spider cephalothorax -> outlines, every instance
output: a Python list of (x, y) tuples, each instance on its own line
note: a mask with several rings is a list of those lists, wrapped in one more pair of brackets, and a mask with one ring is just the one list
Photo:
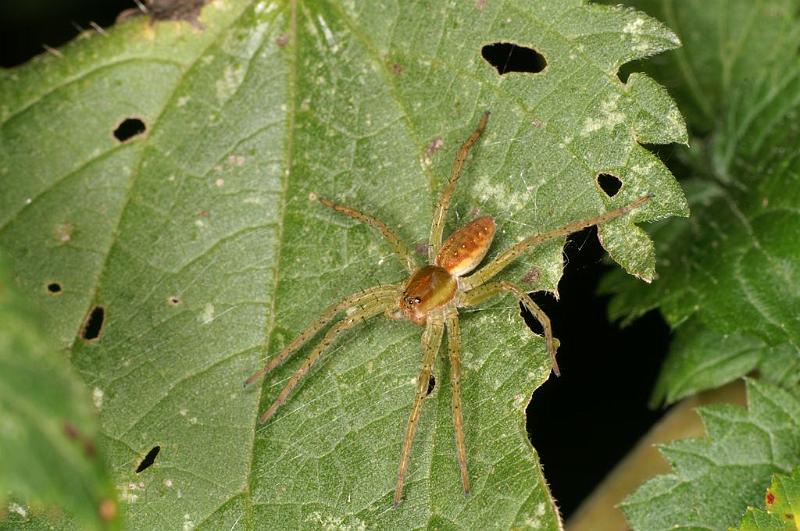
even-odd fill
[(247, 385), (269, 372), (316, 334), (343, 311), (346, 316), (332, 326), (289, 380), (272, 404), (260, 418), (262, 423), (271, 418), (306, 373), (341, 332), (367, 319), (383, 313), (391, 318), (406, 319), (425, 328), (422, 337), (423, 358), (416, 386), (416, 394), (407, 425), (402, 448), (394, 498), (395, 507), (400, 502), (411, 445), (433, 368), (433, 363), (447, 329), (452, 397), (451, 405), (455, 429), (457, 456), (464, 493), (468, 493), (470, 488), (461, 409), (459, 308), (473, 306), (495, 295), (511, 294), (540, 321), (543, 328), (546, 346), (555, 373), (559, 374), (555, 356), (556, 350), (548, 317), (534, 302), (525, 290), (508, 281), (489, 281), (527, 250), (549, 239), (565, 236), (580, 229), (617, 218), (643, 205), (652, 197), (648, 194), (640, 197), (629, 204), (593, 217), (525, 238), (500, 254), (482, 268), (471, 274), (487, 254), (495, 234), (495, 220), (488, 216), (478, 218), (455, 232), (442, 243), (443, 226), (450, 200), (469, 150), (485, 129), (489, 115), (488, 111), (482, 115), (477, 128), (460, 147), (449, 178), (434, 211), (428, 250), (428, 264), (420, 267), (406, 245), (392, 229), (378, 219), (354, 209), (311, 194), (311, 198), (340, 213), (367, 223), (380, 231), (411, 275), (403, 284), (377, 286), (352, 295), (330, 306), (312, 323), (261, 369), (246, 380)]

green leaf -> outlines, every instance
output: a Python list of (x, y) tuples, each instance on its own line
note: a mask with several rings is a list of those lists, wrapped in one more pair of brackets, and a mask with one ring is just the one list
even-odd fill
[[(4, 73), (0, 86), (0, 240), (26, 293), (40, 305), (76, 368), (101, 401), (102, 438), (129, 521), (139, 528), (324, 527), (556, 527), (559, 520), (524, 428), (524, 407), (551, 370), (541, 338), (532, 335), (509, 299), (463, 314), (463, 399), (472, 496), (465, 499), (458, 480), (446, 361), (437, 360), (435, 389), (426, 402), (413, 450), (404, 502), (396, 511), (390, 508), (398, 458), (420, 358), (418, 326), (378, 318), (343, 335), (266, 427), (255, 422), (308, 352), (305, 348), (258, 386), (242, 389), (242, 381), (314, 319), (331, 302), (377, 283), (402, 282), (404, 271), (372, 229), (324, 209), (308, 197), (315, 192), (381, 217), (412, 245), (427, 241), (432, 209), (458, 147), (486, 108), (493, 112), (487, 131), (471, 154), (452, 206), (448, 232), (477, 208), (496, 217), (499, 228), (489, 259), (522, 237), (624, 205), (650, 191), (652, 202), (601, 230), (604, 243), (618, 261), (635, 275), (649, 279), (654, 261), (637, 223), (688, 213), (682, 191), (660, 161), (637, 142), (686, 142), (685, 126), (666, 92), (643, 74), (621, 83), (616, 74), (620, 64), (679, 44), (663, 25), (636, 12), (578, 2), (420, 4), (409, 10), (393, 4), (219, 1), (208, 4), (196, 22), (130, 20), (103, 35), (87, 35), (61, 51), (62, 57), (41, 57), (21, 69)], [(510, 41), (540, 51), (549, 63), (543, 73), (499, 73), (481, 57), (482, 45)], [(563, 239), (546, 244), (503, 274), (516, 282), (534, 267), (540, 272), (538, 288), (555, 291), (562, 268)], [(128, 117), (140, 120), (147, 131), (121, 143), (111, 133)], [(611, 199), (595, 183), (598, 173), (615, 173), (625, 186)], [(97, 337), (87, 337), (80, 326), (96, 307), (104, 310)], [(137, 474), (136, 467), (155, 445), (161, 449), (153, 465)], [(51, 280), (65, 287), (58, 298), (45, 292)]]
[(100, 528), (105, 520), (112, 521), (116, 512), (115, 493), (97, 450), (97, 422), (87, 393), (69, 366), (41, 328), (38, 317), (15, 287), (4, 262), (0, 258), (0, 456), (0, 504), (3, 508), (0, 515), (8, 511), (8, 524), (21, 527), (44, 504), (61, 506), (86, 529)]
[(680, 329), (679, 341), (671, 353), (654, 398), (671, 401), (685, 394), (730, 381), (757, 367), (772, 381), (783, 381), (786, 371), (774, 374), (773, 352), (779, 352), (783, 361), (797, 367), (800, 350), (800, 248), (800, 216), (796, 207), (800, 203), (797, 114), (800, 110), (800, 61), (796, 60), (800, 39), (800, 22), (793, 3), (782, 0), (757, 1), (686, 1), (674, 10), (671, 3), (635, 2), (676, 27), (686, 46), (663, 57), (653, 78), (675, 87), (674, 94), (688, 114), (692, 131), (704, 137), (692, 141), (692, 151), (678, 153), (692, 177), (683, 184), (695, 215), (689, 220), (656, 226), (651, 232), (656, 244), (658, 278), (651, 287), (639, 285), (614, 272), (603, 282), (602, 291), (616, 294), (610, 305), (610, 314), (627, 322), (658, 307), (672, 326)]
[(738, 524), (746, 508), (759, 503), (772, 473), (792, 470), (800, 457), (800, 401), (780, 388), (750, 380), (747, 384), (748, 409), (727, 405), (710, 406), (698, 409), (709, 437), (702, 439), (684, 439), (664, 445), (661, 450), (674, 469), (672, 474), (658, 476), (646, 482), (620, 505), (632, 528), (650, 530), (684, 528), (722, 529)]
[(753, 508), (748, 509), (739, 526), (739, 531), (764, 531), (769, 530), (782, 531), (798, 529), (800, 518), (800, 468), (795, 468), (791, 475), (774, 474), (771, 484), (764, 498), (765, 511)]

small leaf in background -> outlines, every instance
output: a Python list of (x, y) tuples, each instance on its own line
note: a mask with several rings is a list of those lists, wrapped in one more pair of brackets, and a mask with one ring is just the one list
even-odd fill
[(764, 498), (764, 510), (750, 507), (739, 525), (739, 531), (795, 531), (800, 529), (800, 468), (795, 468), (791, 475), (775, 474), (771, 484)]
[[(648, 280), (655, 266), (650, 241), (636, 224), (688, 213), (683, 193), (662, 162), (638, 142), (686, 142), (686, 129), (673, 101), (649, 76), (636, 75), (623, 84), (617, 75), (620, 65), (679, 45), (666, 26), (635, 11), (573, 1), (417, 3), (216, 0), (207, 4), (194, 21), (131, 19), (101, 34), (86, 34), (53, 57), (40, 57), (0, 78), (0, 244), (8, 248), (11, 267), (90, 388), (102, 396), (101, 431), (128, 522), (140, 528), (323, 527), (558, 526), (559, 518), (524, 428), (524, 407), (551, 370), (542, 340), (525, 328), (517, 305), (504, 300), (464, 314), (463, 397), (472, 497), (463, 497), (456, 463), (446, 362), (438, 361), (436, 385), (425, 406), (412, 454), (404, 502), (397, 511), (390, 508), (398, 458), (420, 358), (418, 327), (378, 318), (342, 336), (274, 418), (263, 428), (255, 421), (308, 351), (301, 351), (261, 384), (242, 390), (242, 381), (332, 302), (367, 286), (404, 280), (402, 269), (372, 230), (309, 202), (312, 192), (367, 211), (393, 225), (411, 246), (427, 240), (432, 209), (457, 149), (485, 109), (493, 113), (488, 129), (468, 159), (445, 232), (449, 232), (479, 210), (496, 218), (499, 227), (488, 260), (524, 236), (597, 214), (653, 192), (651, 203), (599, 230), (606, 249), (631, 273)], [(540, 273), (535, 289), (555, 291), (563, 268), (562, 239), (543, 246), (502, 274), (517, 282), (535, 266)], [(517, 43), (545, 57), (541, 72), (499, 72), (482, 51), (498, 43)], [(616, 194), (606, 194), (596, 180), (609, 173), (623, 182)], [(44, 288), (54, 279), (64, 287), (57, 299)]]
[(796, 3), (779, 0), (755, 2), (748, 0), (686, 0), (675, 10), (669, 2), (643, 0), (630, 2), (674, 26), (685, 46), (642, 66), (657, 80), (669, 86), (688, 116), (692, 134), (691, 150), (682, 150), (676, 155), (690, 177), (683, 184), (694, 214), (692, 218), (655, 226), (651, 231), (657, 251), (657, 280), (645, 287), (614, 271), (603, 281), (602, 291), (615, 294), (610, 305), (610, 314), (627, 322), (657, 307), (678, 332), (678, 337), (660, 378), (653, 400), (673, 401), (694, 392), (726, 383), (757, 368), (765, 379), (796, 388), (798, 378), (790, 376), (800, 364), (800, 216), (800, 160), (796, 152), (800, 137), (797, 117), (800, 112), (800, 29)]
[(37, 315), (16, 288), (0, 255), (0, 457), (0, 519), (7, 518), (0, 526), (18, 527), (27, 525), (30, 519), (46, 513), (56, 522), (66, 517), (53, 507), (60, 507), (85, 529), (107, 528), (118, 521), (116, 496), (98, 451), (97, 422), (88, 394), (64, 358), (43, 331)]
[(772, 473), (791, 471), (800, 458), (800, 401), (782, 389), (771, 385), (749, 380), (747, 384), (748, 409), (727, 405), (710, 406), (698, 409), (708, 434), (707, 438), (679, 440), (665, 445), (660, 449), (673, 468), (673, 473), (648, 480), (623, 502), (621, 507), (632, 529), (650, 530), (682, 528), (722, 529), (737, 525), (748, 506), (759, 505)]

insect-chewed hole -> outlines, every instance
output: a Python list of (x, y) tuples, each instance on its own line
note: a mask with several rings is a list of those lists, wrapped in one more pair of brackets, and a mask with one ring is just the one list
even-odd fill
[(425, 396), (427, 397), (428, 396), (434, 391), (436, 383), (435, 377), (432, 373), (429, 378), (427, 391)]
[(101, 334), (104, 322), (105, 314), (104, 308), (98, 305), (93, 308), (87, 316), (80, 333), (82, 338), (87, 341), (91, 341), (97, 339)]
[(131, 138), (143, 134), (146, 130), (146, 125), (141, 119), (133, 117), (131, 118), (127, 118), (120, 123), (114, 131), (113, 134), (116, 139), (121, 142), (125, 142)]
[(489, 63), (496, 68), (500, 75), (510, 72), (516, 72), (537, 73), (542, 71), (547, 65), (545, 57), (533, 49), (506, 42), (496, 42), (482, 47), (481, 52), (482, 57)]
[(62, 292), (62, 285), (58, 282), (52, 282), (48, 283), (47, 288), (48, 292), (52, 294), (58, 294)]
[[(548, 315), (553, 314), (552, 310), (555, 306), (556, 301), (552, 295), (545, 291), (536, 291), (538, 292), (528, 293), (535, 303)], [(543, 336), (544, 334), (544, 329), (542, 325), (534, 315), (533, 315), (520, 303), (521, 314), (526, 324), (533, 333)]]
[(154, 462), (156, 458), (160, 451), (160, 446), (157, 445), (152, 448), (142, 460), (137, 467), (135, 471), (136, 473), (140, 473), (151, 466)]
[(610, 197), (614, 197), (618, 193), (622, 186), (622, 181), (615, 175), (604, 173), (602, 173), (597, 175), (597, 183), (606, 195)]

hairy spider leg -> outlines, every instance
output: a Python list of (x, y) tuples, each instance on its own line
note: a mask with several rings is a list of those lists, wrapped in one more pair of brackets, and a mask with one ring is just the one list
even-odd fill
[(484, 284), (500, 272), (514, 260), (523, 254), (527, 250), (553, 238), (564, 236), (588, 227), (601, 224), (620, 217), (641, 206), (648, 202), (654, 195), (646, 194), (638, 198), (629, 204), (594, 217), (570, 223), (559, 228), (526, 238), (509, 248), (476, 272), (469, 276), (460, 279), (460, 285), (463, 291), (468, 291)]
[(400, 459), (398, 475), (393, 502), (394, 507), (398, 506), (401, 500), (405, 474), (407, 469), (411, 446), (421, 411), (422, 402), (427, 392), (434, 361), (442, 340), (444, 325), (440, 315), (436, 318), (432, 317), (427, 320), (425, 330), (422, 335), (423, 356), (420, 370), (417, 381), (415, 400), (408, 421)]
[(556, 359), (556, 351), (550, 319), (546, 314), (530, 297), (525, 290), (510, 282), (504, 281), (499, 281), (482, 285), (462, 295), (462, 306), (474, 306), (487, 299), (498, 294), (509, 293), (515, 296), (522, 305), (531, 312), (543, 327), (547, 352), (551, 358), (552, 368), (556, 376), (560, 376), (560, 371)]
[(319, 197), (319, 202), (325, 206), (335, 211), (347, 216), (366, 223), (378, 230), (390, 245), (397, 256), (404, 264), (409, 273), (413, 273), (417, 267), (417, 263), (409, 249), (396, 232), (384, 222), (374, 217), (353, 208), (342, 205), (328, 199)]
[(470, 484), (467, 467), (467, 458), (463, 424), (461, 398), (461, 351), (460, 324), (457, 310), (451, 307), (448, 311), (446, 317), (446, 323), (449, 359), (450, 363), (451, 397), (451, 406), (454, 425), (458, 461), (463, 489), (465, 494), (470, 494)]
[(286, 400), (302, 378), (333, 342), (340, 333), (368, 319), (384, 312), (388, 306), (395, 303), (395, 295), (391, 298), (377, 299), (364, 305), (361, 309), (345, 317), (330, 328), (303, 363), (294, 373), (271, 405), (259, 419), (262, 424), (268, 421)]
[(487, 111), (482, 114), (477, 127), (461, 146), (454, 161), (448, 181), (443, 189), (439, 200), (434, 210), (429, 241), (429, 263), (433, 264), (441, 246), (445, 219), (447, 214), (451, 198), (455, 188), (467, 156), (470, 150), (480, 137), (485, 129), (491, 112)]
[(363, 303), (372, 300), (385, 298), (397, 293), (399, 287), (395, 285), (381, 285), (355, 293), (327, 307), (322, 313), (317, 320), (312, 323), (289, 343), (286, 347), (268, 361), (263, 368), (250, 376), (245, 382), (245, 387), (270, 372), (279, 365), (292, 353), (304, 345), (308, 340), (314, 336), (340, 312)]

